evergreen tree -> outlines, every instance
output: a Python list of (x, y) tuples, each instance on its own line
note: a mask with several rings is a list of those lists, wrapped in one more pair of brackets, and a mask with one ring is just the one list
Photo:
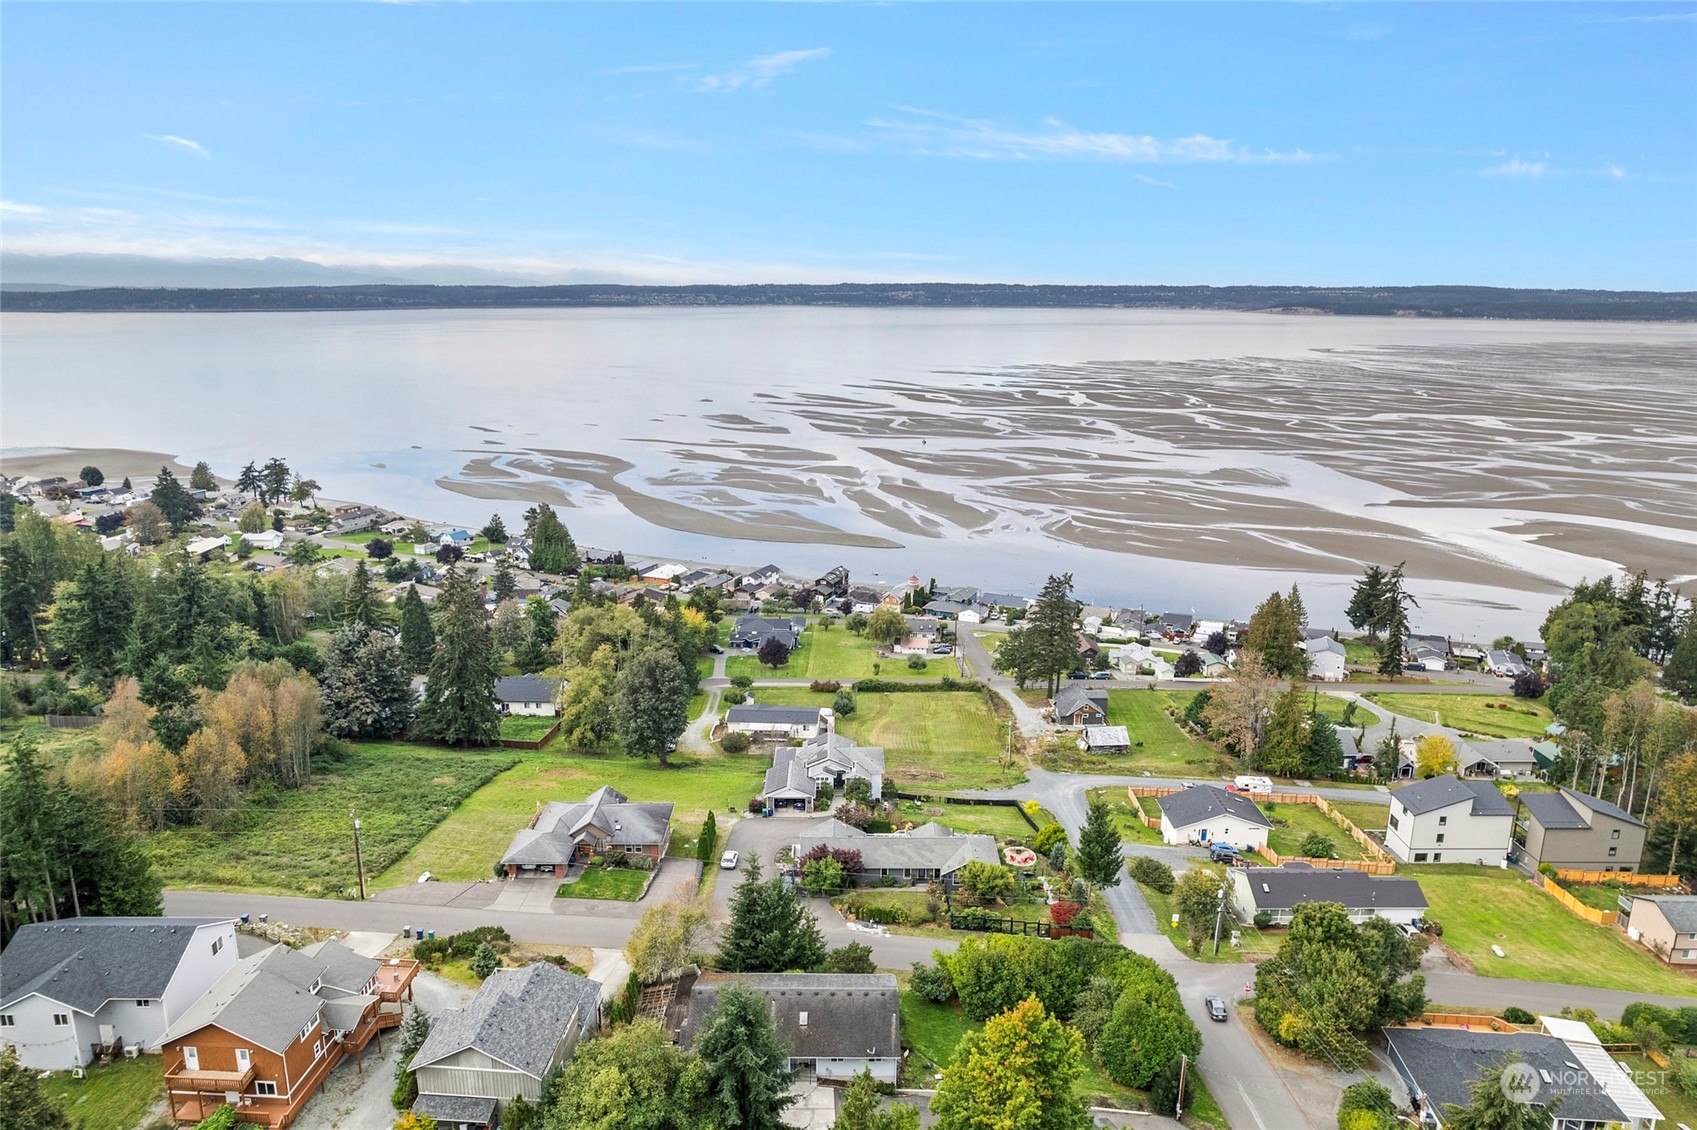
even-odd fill
[(1697, 607), (1686, 612), (1683, 618), (1683, 626), (1667, 659), (1663, 672), (1663, 685), (1687, 703), (1697, 703)]
[(896, 1103), (887, 1109), (881, 1109), (882, 1095), (877, 1081), (868, 1069), (857, 1073), (842, 1093), (832, 1130), (918, 1130), (920, 1118), (918, 1109), (910, 1104)]
[(174, 534), (182, 532), (194, 519), (200, 516), (200, 510), (188, 492), (166, 467), (162, 467), (155, 482), (150, 501), (161, 513), (169, 524)]
[(134, 588), (119, 557), (105, 554), (97, 562), (82, 566), (73, 580), (60, 585), (51, 615), (50, 636), (55, 646), (72, 657), (81, 679), (108, 688), (122, 669), (124, 654), (135, 610)]
[(695, 684), (694, 673), (682, 664), (673, 650), (663, 646), (650, 646), (635, 656), (618, 675), (613, 709), (620, 735), (628, 755), (656, 759), (662, 767), (668, 765), (670, 754), (688, 723), (688, 704)]
[(1383, 637), (1380, 653), (1379, 673), (1390, 676), (1400, 674), (1410, 628), (1407, 612), (1409, 607), (1418, 607), (1418, 601), (1404, 588), (1404, 564), (1400, 563), (1384, 578), (1376, 624)]
[(121, 491), (127, 493), (133, 491), (133, 487), (129, 476), (125, 476), (122, 480), (120, 488)]
[(385, 609), (375, 590), (373, 581), (364, 559), (359, 559), (348, 581), (344, 600), (343, 623), (351, 625), (355, 624), (370, 628), (380, 627), (386, 620)]
[(1303, 645), (1303, 638), (1298, 617), (1306, 615), (1300, 611), (1300, 596), (1293, 587), (1292, 596), (1298, 602), (1294, 607), (1282, 594), (1275, 592), (1266, 598), (1251, 617), (1243, 639), (1243, 649), (1258, 651), (1269, 669), (1282, 678), (1297, 679), (1306, 675), (1309, 657)]
[(816, 921), (795, 890), (786, 887), (780, 875), (763, 882), (758, 858), (750, 858), (744, 880), (731, 900), (731, 920), (722, 939), (719, 960), (721, 967), (738, 972), (779, 972), (814, 969), (824, 960), (827, 948)]
[(533, 596), (526, 602), (525, 613), (533, 637), (545, 648), (552, 648), (558, 638), (558, 628), (555, 610), (549, 602), (539, 597)]
[(1285, 599), (1287, 611), (1297, 630), (1299, 637), (1303, 636), (1309, 626), (1309, 621), (1304, 602), (1297, 585), (1293, 584)]
[(23, 1067), (18, 1062), (15, 1050), (8, 1046), (0, 1054), (0, 1126), (7, 1130), (72, 1130), (72, 1122), (62, 1106), (46, 1093), (35, 1070)]
[(1378, 565), (1369, 565), (1362, 577), (1356, 581), (1346, 613), (1349, 623), (1358, 630), (1366, 630), (1369, 643), (1376, 642), (1381, 608), (1384, 598), (1386, 575), (1384, 569)]
[(1275, 701), (1263, 740), (1255, 754), (1260, 768), (1279, 776), (1290, 777), (1301, 776), (1306, 762), (1310, 739), (1310, 728), (1305, 690), (1294, 686), (1279, 695)]
[(401, 650), (392, 637), (351, 620), (332, 640), (321, 681), (323, 726), (326, 732), (336, 737), (350, 739), (388, 739), (403, 731), (411, 720), (413, 704), (411, 674)]
[(709, 1117), (716, 1125), (744, 1130), (781, 1130), (785, 1125), (781, 1113), (798, 1099), (789, 1093), (788, 1050), (780, 1044), (774, 1022), (764, 998), (740, 986), (730, 983), (719, 990), (715, 1004), (695, 1040), (694, 1048), (701, 1061), (705, 1081)]
[(201, 461), (196, 463), (191, 472), (189, 485), (192, 489), (202, 491), (215, 491), (219, 488), (217, 481), (208, 463)]
[(428, 611), (417, 591), (416, 585), (409, 585), (401, 604), (400, 639), (403, 656), (408, 669), (416, 673), (428, 670), (435, 651), (436, 641), (435, 631)]
[(1022, 629), (1020, 646), (1029, 649), (1021, 658), (1028, 662), (1032, 676), (1046, 679), (1048, 693), (1053, 696), (1065, 675), (1079, 666), (1080, 656), (1075, 624), (1081, 605), (1072, 598), (1073, 576), (1069, 573), (1049, 576), (1026, 618)]
[(516, 584), (514, 573), (507, 555), (502, 555), (496, 563), (491, 580), (491, 588), (498, 603), (510, 600), (515, 590)]
[(641, 1019), (580, 1045), (560, 1075), (558, 1085), (544, 1094), (545, 1116), (542, 1130), (703, 1130), (717, 1123), (704, 1123), (697, 1114), (703, 1098), (702, 1061), (674, 1046), (669, 1034), (651, 1019)]
[(1316, 711), (1310, 715), (1308, 742), (1302, 773), (1303, 777), (1336, 777), (1342, 772), (1344, 749), (1336, 728), (1326, 714)]
[(269, 504), (280, 502), (288, 496), (292, 478), (291, 472), (285, 461), (278, 457), (272, 457), (260, 472), (261, 484), (261, 500)]
[(493, 692), (499, 666), (479, 595), (466, 575), (450, 567), (437, 600), (438, 647), (433, 656), (423, 701), (419, 707), (417, 729), (421, 736), (452, 746), (491, 745), (499, 736), (500, 718)]
[(79, 479), (85, 486), (92, 487), (100, 486), (104, 481), (103, 472), (97, 467), (91, 465), (83, 467), (79, 475)]
[(1104, 797), (1098, 796), (1089, 800), (1086, 822), (1080, 833), (1076, 858), (1080, 872), (1087, 881), (1099, 888), (1118, 886), (1123, 862), (1120, 837), (1111, 808)]
[(492, 545), (504, 545), (508, 540), (508, 535), (501, 516), (496, 512), (479, 533)]
[(532, 674), (540, 671), (549, 666), (552, 660), (552, 654), (538, 636), (533, 624), (526, 622), (518, 647), (514, 648), (514, 664), (522, 674)]
[(263, 482), (254, 462), (250, 461), (244, 468), (236, 480), (236, 486), (239, 492), (253, 497), (257, 502), (260, 498)]
[(543, 503), (538, 506), (532, 534), (532, 546), (529, 558), (530, 567), (539, 572), (561, 574), (576, 572), (581, 568), (581, 560), (575, 542), (550, 505)]
[(1537, 1092), (1538, 1074), (1529, 1070), (1521, 1080), (1511, 1070), (1523, 1062), (1518, 1052), (1509, 1052), (1496, 1066), (1485, 1069), (1469, 1087), (1470, 1102), (1465, 1106), (1444, 1103), (1443, 1124), (1456, 1130), (1548, 1130), (1562, 1102), (1561, 1094), (1542, 1094)]

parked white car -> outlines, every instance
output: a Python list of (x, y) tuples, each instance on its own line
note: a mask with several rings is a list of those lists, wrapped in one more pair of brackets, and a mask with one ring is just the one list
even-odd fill
[(721, 869), (733, 870), (738, 867), (740, 857), (738, 852), (734, 850), (727, 850), (722, 854), (720, 863)]

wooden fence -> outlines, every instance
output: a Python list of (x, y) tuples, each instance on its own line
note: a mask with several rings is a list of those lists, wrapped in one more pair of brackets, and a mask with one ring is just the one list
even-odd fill
[(1095, 938), (1094, 930), (1076, 929), (1047, 922), (1032, 921), (970, 911), (950, 912), (949, 925), (951, 930), (999, 933), (1049, 938), (1076, 937)]
[(1428, 1027), (1479, 1030), (1508, 1033), (1537, 1031), (1537, 1025), (1521, 1027), (1493, 1015), (1478, 1013), (1433, 1012), (1427, 1011), (1418, 1020), (1403, 1027)]
[(562, 723), (558, 721), (539, 738), (530, 740), (501, 738), (497, 743), (498, 747), (528, 750), (539, 750), (559, 732)]
[(1588, 922), (1603, 926), (1613, 926), (1618, 916), (1615, 910), (1602, 910), (1587, 905), (1560, 887), (1556, 882), (1538, 874), (1534, 879), (1535, 884), (1576, 917)]
[(1635, 886), (1661, 888), (1680, 887), (1683, 881), (1677, 875), (1645, 874), (1617, 871), (1612, 872), (1585, 870), (1572, 870), (1556, 869), (1555, 877), (1560, 881), (1582, 885), (1596, 885), (1617, 883), (1623, 886)]
[(1161, 830), (1161, 823), (1159, 819), (1149, 817), (1143, 808), (1136, 790), (1137, 786), (1131, 786), (1127, 788), (1128, 799), (1137, 818), (1147, 827), (1157, 831)]
[(1382, 876), (1395, 874), (1395, 862), (1388, 860), (1350, 860), (1296, 856), (1281, 856), (1270, 848), (1256, 848), (1256, 853), (1266, 859), (1275, 867), (1290, 863), (1304, 863), (1316, 869), (1345, 869)]

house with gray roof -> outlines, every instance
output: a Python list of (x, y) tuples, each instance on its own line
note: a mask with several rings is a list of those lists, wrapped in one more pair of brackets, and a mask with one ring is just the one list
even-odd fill
[(1309, 657), (1308, 678), (1332, 682), (1342, 682), (1346, 677), (1345, 663), (1346, 652), (1342, 644), (1330, 636), (1306, 639), (1304, 645)]
[(985, 605), (969, 602), (944, 599), (935, 599), (926, 603), (922, 610), (925, 615), (940, 620), (968, 623), (983, 623), (988, 619), (991, 609)]
[(1229, 874), (1233, 887), (1233, 901), (1239, 915), (1248, 922), (1264, 912), (1275, 925), (1289, 924), (1298, 906), (1315, 903), (1342, 904), (1352, 921), (1359, 922), (1378, 916), (1394, 923), (1409, 924), (1423, 917), (1429, 905), (1417, 881), (1408, 878), (1376, 876), (1349, 869), (1316, 868), (1300, 861), (1277, 867), (1233, 868)]
[(787, 1049), (789, 1070), (811, 1070), (817, 1079), (846, 1082), (863, 1070), (882, 1083), (895, 1085), (901, 1060), (899, 993), (893, 974), (708, 973), (700, 975), (668, 1012), (668, 1024), (679, 1047), (691, 1049), (710, 1020), (721, 990), (734, 985), (765, 998), (776, 1027), (778, 1042)]
[(826, 725), (798, 747), (780, 746), (774, 752), (773, 765), (765, 774), (761, 796), (773, 810), (788, 808), (811, 812), (820, 781), (830, 781), (834, 788), (844, 788), (849, 780), (864, 779), (870, 783), (872, 800), (881, 799), (885, 761), (883, 747), (863, 746), (834, 731), (834, 721), (828, 712), (823, 712)]
[(1678, 967), (1697, 967), (1697, 895), (1633, 895), (1626, 919), (1628, 934), (1669, 964)]
[(64, 1070), (89, 1064), (99, 1048), (137, 1047), (156, 1050), (165, 1031), (237, 962), (234, 919), (203, 918), (81, 917), (21, 926), (0, 956), (0, 1044), (15, 1048), (21, 1065), (36, 1070)]
[(509, 877), (543, 874), (564, 877), (570, 867), (591, 857), (613, 851), (646, 854), (657, 861), (664, 856), (670, 838), (672, 802), (634, 803), (611, 787), (603, 786), (582, 802), (550, 802), (541, 808), (528, 827), (517, 832), (501, 862)]
[(1514, 829), (1517, 860), (1533, 870), (1548, 862), (1558, 869), (1617, 871), (1637, 871), (1641, 858), (1648, 827), (1643, 821), (1610, 802), (1563, 787), (1556, 793), (1521, 793), (1521, 812)]
[(308, 953), (277, 944), (240, 960), (164, 1033), (161, 1041), (167, 1094), (177, 1121), (200, 1121), (227, 1101), (240, 1108), (244, 1119), (286, 1127), (346, 1054), (359, 1055), (381, 1031), (400, 1026), (403, 1006), (398, 1000), (385, 1000), (376, 983), (380, 963), (327, 941)]
[(1468, 1106), (1472, 1085), (1488, 1070), (1500, 1066), (1508, 1055), (1516, 1055), (1527, 1069), (1520, 1087), (1532, 1103), (1555, 1101), (1550, 1130), (1602, 1130), (1607, 1127), (1649, 1130), (1664, 1117), (1638, 1086), (1631, 1073), (1616, 1064), (1586, 1024), (1541, 1016), (1539, 1032), (1496, 1032), (1480, 1029), (1386, 1028), (1387, 1059), (1398, 1085), (1392, 1096), (1403, 1109), (1414, 1108), (1423, 1125), (1439, 1130), (1446, 1124), (1448, 1106)]
[(488, 977), (466, 1008), (444, 1010), (433, 1019), (430, 1033), (412, 1061), (420, 1092), (411, 1109), (436, 1119), (439, 1126), (488, 1128), (499, 1123), (501, 1105), (519, 1096), (534, 1104), (540, 1099), (544, 1081), (570, 1058), (578, 1042), (595, 1034), (600, 1024), (600, 984), (544, 961), (519, 969), (502, 969)]
[(557, 702), (561, 684), (559, 680), (534, 675), (501, 676), (495, 680), (494, 692), (498, 707), (503, 714), (531, 716), (557, 716), (560, 708)]
[(1172, 845), (1195, 844), (1228, 844), (1243, 852), (1265, 848), (1272, 825), (1270, 821), (1246, 795), (1209, 785), (1182, 790), (1160, 798), (1162, 842)]
[(802, 634), (806, 627), (806, 621), (801, 618), (776, 619), (753, 615), (747, 615), (738, 618), (728, 639), (728, 647), (756, 651), (771, 639), (777, 639), (792, 651), (800, 644)]
[(797, 859), (821, 844), (829, 851), (846, 850), (860, 852), (861, 869), (848, 875), (852, 881), (865, 882), (892, 879), (900, 883), (918, 884), (936, 881), (953, 887), (958, 870), (974, 860), (998, 866), (1002, 862), (993, 835), (958, 833), (931, 822), (904, 832), (867, 833), (833, 818), (802, 835), (793, 847)]
[(1484, 780), (1464, 780), (1445, 775), (1416, 782), (1393, 792), (1387, 819), (1386, 848), (1404, 863), (1477, 863), (1499, 866), (1510, 851), (1515, 809), (1492, 782)]
[(1085, 726), (1082, 731), (1078, 747), (1092, 752), (1113, 753), (1129, 752), (1131, 743), (1127, 726)]
[(818, 707), (786, 706), (758, 704), (747, 704), (728, 707), (724, 720), (728, 731), (748, 734), (752, 737), (791, 739), (807, 739), (817, 735), (823, 723), (824, 711)]
[(1053, 720), (1057, 726), (1078, 727), (1107, 724), (1108, 691), (1088, 687), (1082, 680), (1069, 681), (1060, 688), (1051, 701)]

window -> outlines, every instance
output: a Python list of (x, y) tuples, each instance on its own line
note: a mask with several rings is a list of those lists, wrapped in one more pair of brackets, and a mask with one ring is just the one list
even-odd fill
[(1611, 859), (1617, 855), (1618, 848), (1612, 845), (1608, 850), (1608, 855)]
[(1444, 843), (1446, 833), (1437, 833), (1435, 842), (1440, 845)]
[(0, 1027), (8, 1027), (15, 1026), (16, 1022), (15, 1017), (9, 1014), (4, 1014), (0, 1016)]
[(322, 1037), (314, 1041), (314, 1053), (315, 1059), (319, 1057), (323, 1054), (324, 1046), (324, 1042)]
[(1697, 950), (1687, 949), (1683, 951), (1682, 955), (1684, 959), (1689, 960), (1697, 957)]
[(1438, 852), (1434, 852), (1432, 855), (1432, 862), (1435, 863), (1441, 862), (1442, 855)]
[(1399, 829), (1399, 823), (1397, 817), (1394, 812), (1389, 815), (1389, 827), (1394, 830)]
[(1447, 826), (1447, 816), (1440, 816), (1438, 819), (1438, 826)]
[(213, 940), (211, 944), (211, 953), (215, 956), (220, 952), (223, 946), (223, 937), (218, 937)]
[(278, 1094), (276, 1082), (260, 1080), (254, 1084), (256, 1094), (260, 1096), (274, 1097)]
[(1611, 840), (1618, 840), (1620, 837), (1620, 829), (1616, 829), (1611, 832)]
[(1422, 863), (1428, 861), (1428, 854), (1424, 852), (1418, 852), (1414, 854), (1413, 862), (1418, 863)]
[(54, 1026), (68, 1026), (70, 1022), (68, 1014), (58, 1013), (54, 1013), (53, 1018)]
[(150, 999), (137, 999), (135, 1002), (135, 1006), (139, 1008), (144, 1008), (151, 1007), (154, 1002)]

